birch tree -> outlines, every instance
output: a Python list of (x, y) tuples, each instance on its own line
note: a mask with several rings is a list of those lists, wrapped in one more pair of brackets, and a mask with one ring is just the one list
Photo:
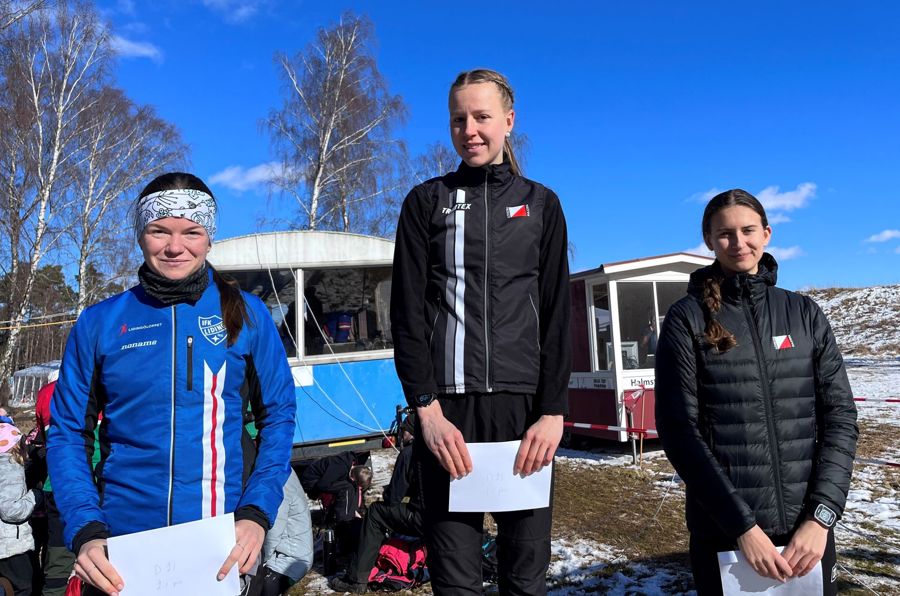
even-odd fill
[(0, 31), (10, 28), (18, 22), (35, 12), (44, 8), (50, 3), (46, 0), (31, 0), (27, 1), (17, 0), (0, 0)]
[(121, 90), (108, 86), (96, 93), (89, 103), (91, 107), (81, 112), (78, 127), (80, 137), (78, 158), (72, 161), (68, 174), (72, 182), (69, 194), (72, 226), (68, 230), (77, 268), (78, 288), (76, 306), (76, 316), (86, 307), (104, 296), (100, 294), (107, 283), (89, 283), (89, 279), (99, 281), (101, 263), (115, 264), (115, 253), (134, 251), (134, 241), (129, 220), (129, 210), (140, 187), (155, 176), (184, 162), (187, 150), (175, 127), (157, 117), (152, 107), (135, 105)]
[(102, 82), (109, 59), (107, 35), (95, 12), (88, 5), (59, 3), (53, 11), (36, 12), (4, 31), (0, 43), (2, 78), (0, 82), (0, 120), (9, 127), (2, 130), (3, 170), (0, 174), (4, 182), (2, 216), (9, 231), (9, 271), (16, 282), (11, 285), (19, 289), (15, 296), (7, 297), (6, 308), (12, 324), (0, 357), (0, 379), (7, 378), (11, 371), (21, 325), (26, 319), (37, 272), (48, 252), (63, 233), (54, 223), (56, 212), (65, 209), (61, 202), (67, 182), (64, 177), (67, 165), (79, 151), (77, 124), (82, 113), (90, 108), (93, 100), (88, 92)]
[(293, 57), (279, 53), (274, 57), (283, 77), (286, 96), (281, 108), (272, 112), (267, 121), (274, 149), (281, 163), (280, 173), (272, 180), (275, 187), (295, 200), (300, 212), (300, 227), (353, 230), (352, 212), (385, 198), (384, 174), (403, 147), (391, 137), (392, 128), (405, 119), (405, 110), (401, 97), (390, 94), (386, 82), (377, 68), (371, 45), (374, 40), (373, 28), (369, 20), (346, 13), (337, 25), (319, 30), (314, 42)]

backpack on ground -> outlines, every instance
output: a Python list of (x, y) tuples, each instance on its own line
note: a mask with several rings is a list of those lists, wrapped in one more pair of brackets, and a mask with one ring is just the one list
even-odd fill
[(371, 588), (386, 591), (395, 591), (412, 589), (428, 581), (428, 573), (426, 565), (426, 550), (423, 540), (392, 537), (382, 544), (375, 566), (370, 573), (369, 582)]

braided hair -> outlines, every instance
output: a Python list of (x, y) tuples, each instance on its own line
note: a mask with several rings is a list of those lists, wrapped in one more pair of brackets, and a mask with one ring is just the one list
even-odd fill
[[(702, 302), (706, 325), (704, 335), (706, 342), (721, 353), (727, 352), (738, 344), (733, 333), (727, 329), (715, 318), (721, 307), (721, 286), (724, 280), (724, 276), (718, 267), (714, 267), (714, 274), (705, 280), (702, 295)], [(702, 219), (702, 234), (707, 246), (711, 247), (710, 239), (712, 219), (716, 213), (728, 207), (737, 206), (743, 206), (751, 209), (759, 215), (763, 227), (768, 227), (768, 221), (764, 208), (757, 198), (742, 189), (732, 189), (715, 195), (708, 203), (704, 211)]]

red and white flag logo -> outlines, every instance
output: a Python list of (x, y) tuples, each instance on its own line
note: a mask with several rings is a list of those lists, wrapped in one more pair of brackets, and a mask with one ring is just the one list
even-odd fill
[(530, 210), (528, 205), (522, 205), (518, 206), (508, 207), (506, 209), (507, 218), (526, 217), (530, 216)]
[(776, 350), (790, 349), (794, 347), (793, 341), (790, 335), (782, 335), (778, 336), (772, 336), (774, 346)]

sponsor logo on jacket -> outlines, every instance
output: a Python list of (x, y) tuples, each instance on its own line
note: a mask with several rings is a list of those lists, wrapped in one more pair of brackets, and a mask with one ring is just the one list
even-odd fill
[(796, 346), (795, 345), (790, 335), (781, 335), (777, 336), (772, 337), (774, 348), (777, 350), (781, 350), (790, 349)]
[(161, 327), (163, 323), (156, 323), (146, 324), (135, 326), (129, 327), (127, 323), (123, 323), (120, 328), (119, 333), (120, 336), (125, 334), (131, 332), (149, 329)]
[(506, 207), (506, 215), (508, 219), (522, 217), (530, 217), (530, 207), (527, 205), (520, 205), (518, 206)]
[(120, 350), (126, 350), (145, 347), (155, 346), (159, 342), (156, 340), (148, 340), (146, 341), (134, 342), (122, 345)]

